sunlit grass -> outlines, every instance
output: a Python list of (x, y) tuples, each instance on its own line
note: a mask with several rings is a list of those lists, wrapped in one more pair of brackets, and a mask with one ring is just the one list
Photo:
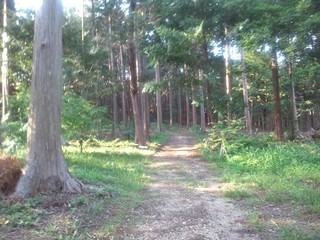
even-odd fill
[[(289, 204), (293, 206), (299, 206), (299, 209), (303, 209), (303, 213), (320, 215), (320, 143), (278, 142), (270, 138), (262, 136), (256, 137), (249, 137), (242, 134), (235, 133), (223, 139), (211, 134), (214, 139), (205, 140), (202, 146), (202, 151), (204, 158), (211, 162), (213, 168), (219, 175), (220, 180), (229, 183), (224, 191), (225, 196), (238, 199), (245, 199), (250, 204), (264, 204), (268, 203), (281, 204)], [(221, 155), (219, 141), (224, 140), (225, 148), (226, 152)], [(285, 233), (283, 239), (289, 239), (290, 234)], [(216, 144), (213, 149), (213, 143)]]
[[(134, 206), (142, 201), (143, 197), (141, 190), (146, 186), (149, 180), (146, 173), (146, 165), (151, 164), (151, 157), (155, 152), (159, 146), (167, 141), (169, 136), (167, 133), (156, 133), (151, 136), (151, 141), (146, 148), (140, 148), (131, 141), (125, 141), (118, 139), (111, 141), (103, 141), (95, 139), (90, 139), (83, 142), (81, 149), (78, 141), (70, 142), (68, 146), (64, 146), (63, 150), (69, 171), (86, 185), (91, 187), (93, 192), (88, 192), (82, 195), (76, 195), (69, 204), (69, 208), (62, 210), (67, 212), (68, 218), (59, 220), (59, 216), (56, 216), (58, 223), (53, 224), (49, 223), (45, 227), (45, 215), (37, 207), (42, 201), (42, 196), (40, 195), (25, 202), (15, 204), (8, 206), (4, 201), (0, 201), (0, 231), (4, 230), (9, 233), (18, 227), (32, 238), (40, 239), (88, 239), (88, 237), (98, 239), (103, 239), (107, 236), (111, 236), (116, 227), (122, 222), (126, 212)], [(43, 228), (36, 230), (30, 230), (36, 223), (37, 227), (40, 223), (44, 225)]]

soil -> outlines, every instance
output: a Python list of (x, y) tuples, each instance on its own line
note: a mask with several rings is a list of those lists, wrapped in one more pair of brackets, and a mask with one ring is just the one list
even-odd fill
[(153, 157), (153, 162), (148, 167), (150, 182), (149, 186), (144, 190), (145, 199), (143, 203), (133, 209), (127, 217), (125, 222), (118, 230), (114, 239), (120, 240), (128, 240), (132, 239), (141, 240), (166, 240), (170, 239), (181, 240), (198, 240), (213, 239), (217, 240), (248, 239), (261, 239), (251, 229), (246, 220), (247, 214), (235, 201), (228, 200), (222, 196), (223, 183), (219, 183), (210, 169), (209, 171), (209, 164), (203, 161), (195, 147), (196, 138), (179, 133), (173, 133), (167, 145)]

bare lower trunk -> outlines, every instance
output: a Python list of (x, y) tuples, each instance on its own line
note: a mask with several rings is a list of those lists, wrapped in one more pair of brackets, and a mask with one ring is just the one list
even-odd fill
[(186, 94), (186, 128), (189, 129), (190, 127), (190, 103), (188, 94)]
[(2, 44), (2, 63), (1, 70), (2, 90), (2, 115), (1, 122), (3, 122), (7, 119), (8, 107), (9, 84), (8, 77), (8, 50), (7, 43), (8, 45), (7, 25), (7, 1), (3, 1), (3, 23)]
[[(111, 13), (108, 18), (109, 28), (108, 27), (109, 35), (109, 45), (110, 49), (109, 68), (111, 72), (112, 76), (114, 76), (115, 64), (114, 63), (114, 55), (112, 43), (112, 20)], [(112, 134), (114, 138), (116, 135), (118, 120), (118, 108), (117, 97), (117, 93), (114, 92), (112, 95), (112, 105), (113, 115)], [(116, 81), (116, 80), (115, 76), (113, 80)]]
[(227, 117), (229, 123), (232, 119), (232, 107), (231, 103), (232, 99), (232, 76), (231, 72), (230, 55), (230, 46), (229, 31), (228, 27), (225, 27), (225, 36), (226, 40), (225, 47), (225, 61), (226, 77), (225, 82), (226, 80), (226, 93), (228, 97), (227, 110)]
[(136, 62), (135, 49), (134, 32), (135, 26), (134, 11), (135, 13), (136, 1), (134, 0), (130, 0), (130, 14), (129, 16), (130, 20), (129, 24), (130, 24), (129, 34), (128, 51), (128, 56), (130, 72), (130, 91), (131, 95), (132, 107), (134, 117), (135, 131), (135, 141), (138, 145), (145, 146), (146, 142), (143, 131), (141, 111), (139, 104), (139, 93), (138, 86)]
[[(316, 103), (313, 109), (313, 116), (312, 121), (313, 119), (312, 123), (313, 121), (313, 127), (315, 130), (319, 130), (320, 128), (320, 107), (319, 102), (320, 104), (320, 99), (319, 90), (316, 90), (316, 98), (315, 96)], [(318, 89), (320, 88), (315, 88)]]
[(127, 87), (125, 75), (125, 71), (123, 55), (123, 48), (121, 44), (120, 45), (120, 51), (119, 55), (120, 59), (120, 67), (119, 72), (120, 70), (120, 76), (123, 88), (122, 95), (122, 117), (123, 125), (126, 127), (128, 124), (127, 106)]
[(276, 49), (274, 48), (273, 47), (271, 57), (272, 77), (273, 92), (274, 110), (275, 132), (278, 139), (283, 139), (282, 123), (281, 114), (280, 95), (279, 77), (278, 73), (277, 56)]
[[(295, 87), (294, 81), (292, 80), (290, 87), (290, 93), (291, 111), (291, 118), (289, 121), (291, 120), (291, 124), (290, 122), (291, 127), (291, 131), (292, 139), (294, 139), (296, 134), (299, 132), (298, 117), (296, 102)], [(289, 60), (288, 63), (288, 74), (290, 79), (292, 79), (293, 75), (293, 70), (292, 61)]]
[(181, 94), (181, 90), (179, 87), (178, 92), (177, 100), (178, 106), (178, 121), (181, 128), (182, 125), (182, 103)]
[(173, 102), (172, 104), (173, 100), (173, 96), (172, 91), (171, 83), (169, 80), (169, 103), (170, 119), (170, 125), (172, 128), (173, 124)]
[(247, 80), (246, 73), (246, 66), (244, 50), (242, 49), (240, 50), (241, 54), (242, 72), (243, 90), (244, 108), (245, 117), (246, 125), (246, 129), (248, 134), (250, 135), (253, 133), (252, 130), (251, 116), (249, 103), (248, 98), (249, 97), (248, 90)]
[(128, 50), (129, 52), (129, 62), (131, 79), (130, 84), (130, 91), (131, 95), (132, 107), (134, 117), (135, 129), (135, 142), (140, 145), (143, 146), (146, 144), (143, 131), (141, 113), (139, 105), (139, 100), (137, 82), (137, 77), (136, 68), (135, 57), (134, 44), (130, 41)]
[(19, 182), (14, 197), (25, 197), (38, 192), (51, 191), (79, 192), (83, 191), (83, 184), (71, 176), (67, 169), (61, 147), (61, 97), (62, 87), (61, 76), (62, 54), (62, 21), (63, 17), (62, 4), (60, 0), (48, 0), (43, 2), (42, 9), (36, 14), (35, 25), (35, 31), (33, 61), (33, 69), (31, 87), (31, 91), (30, 112), (28, 126), (28, 136), (27, 140), (28, 144), (27, 165), (23, 175)]
[[(156, 96), (157, 114), (157, 129), (158, 131), (162, 131), (162, 109), (161, 94), (159, 90), (156, 92)], [(158, 83), (160, 83), (160, 67), (159, 63), (156, 63), (155, 69), (156, 81)]]
[(200, 102), (201, 100), (200, 107), (200, 112), (201, 126), (201, 130), (204, 131), (205, 131), (206, 124), (205, 123), (205, 117), (204, 100), (204, 95), (203, 84), (202, 86), (203, 82), (203, 71), (201, 68), (199, 71), (199, 79), (200, 83), (199, 88)]
[[(210, 83), (207, 77), (205, 81), (205, 86), (207, 109), (207, 123), (212, 125), (213, 123), (213, 115), (211, 99), (212, 91)], [(207, 39), (207, 35), (205, 31), (203, 31), (203, 53), (204, 61), (206, 65), (209, 63), (209, 55)]]
[(143, 113), (144, 123), (144, 132), (146, 140), (148, 141), (150, 137), (150, 126), (149, 128), (150, 123), (149, 106), (149, 98), (148, 93), (142, 93), (144, 109)]
[(194, 128), (197, 124), (197, 109), (195, 95), (195, 91), (194, 84), (192, 81), (191, 85), (192, 97), (192, 124)]
[[(146, 92), (141, 91), (141, 105), (142, 109), (143, 125), (144, 134), (146, 141), (149, 141), (150, 137), (150, 119), (149, 108), (150, 110), (149, 103), (149, 94)], [(141, 75), (143, 78), (147, 75), (146, 74), (145, 70), (147, 65), (147, 60), (145, 57), (141, 57)]]

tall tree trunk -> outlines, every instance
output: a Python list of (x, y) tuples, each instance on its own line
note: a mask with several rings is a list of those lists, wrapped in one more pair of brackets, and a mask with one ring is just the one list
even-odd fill
[(8, 42), (7, 25), (7, 1), (5, 0), (3, 2), (3, 23), (2, 44), (2, 50), (3, 48), (2, 57), (1, 75), (2, 85), (2, 115), (1, 122), (3, 122), (7, 119), (8, 107), (9, 84), (8, 73), (8, 45), (7, 47)]
[(186, 93), (186, 128), (189, 129), (190, 127), (190, 103), (188, 93)]
[(144, 92), (142, 92), (143, 106), (143, 117), (144, 127), (143, 125), (145, 137), (147, 141), (149, 140), (150, 136), (150, 126), (149, 128), (150, 123), (149, 106), (149, 98), (148, 93)]
[[(157, 114), (157, 131), (161, 131), (163, 130), (162, 123), (162, 106), (161, 97), (161, 93), (159, 90), (156, 92), (156, 96)], [(160, 81), (160, 65), (158, 61), (155, 66), (155, 73), (156, 81), (159, 85)]]
[[(189, 98), (188, 91), (186, 91), (186, 128), (189, 129), (190, 127), (190, 102)], [(185, 63), (184, 68), (184, 77), (186, 80), (187, 76), (187, 66)]]
[[(114, 56), (112, 40), (112, 18), (111, 13), (108, 18), (108, 22), (109, 24), (108, 28), (109, 34), (109, 45), (110, 49), (109, 68), (114, 79), (112, 80), (116, 81), (116, 79), (114, 73), (115, 68), (114, 65)], [(115, 137), (116, 135), (116, 130), (118, 122), (118, 108), (117, 97), (117, 93), (114, 92), (112, 95), (112, 103), (113, 117), (112, 132), (112, 136)]]
[[(206, 78), (205, 83), (206, 92), (207, 106), (207, 120), (208, 124), (212, 124), (214, 120), (212, 106), (211, 99), (212, 91), (210, 83), (208, 79), (209, 78)], [(207, 39), (206, 33), (207, 32), (203, 31), (203, 48), (204, 60), (205, 64), (208, 64), (209, 62), (209, 55)]]
[(127, 87), (125, 75), (125, 71), (123, 55), (123, 47), (121, 43), (120, 46), (119, 52), (120, 62), (120, 70), (119, 68), (121, 80), (123, 89), (122, 92), (122, 118), (123, 124), (126, 128), (128, 124), (127, 106)]
[(193, 127), (197, 126), (197, 108), (196, 104), (195, 91), (194, 83), (192, 81), (191, 83), (192, 99), (192, 123)]
[(227, 110), (227, 115), (228, 121), (229, 123), (232, 119), (232, 103), (231, 105), (232, 97), (232, 77), (230, 59), (230, 41), (229, 30), (227, 26), (225, 26), (225, 61), (226, 77), (225, 82), (226, 80), (226, 93), (228, 97)]
[(315, 130), (319, 130), (320, 128), (320, 97), (318, 84), (316, 79), (315, 84), (315, 90), (316, 88), (315, 95), (315, 105), (313, 109), (314, 110), (313, 115), (313, 127)]
[(291, 111), (291, 124), (290, 122), (291, 130), (291, 135), (292, 139), (294, 139), (296, 134), (297, 133), (299, 132), (298, 117), (296, 102), (295, 89), (295, 85), (293, 79), (293, 69), (292, 62), (290, 59), (288, 62), (288, 71), (289, 79), (291, 79), (290, 92)]
[[(150, 110), (149, 103), (149, 96), (147, 92), (140, 91), (142, 92), (141, 97), (141, 102), (143, 121), (143, 126), (145, 138), (148, 141), (150, 138), (150, 119), (149, 108)], [(144, 79), (146, 75), (146, 74), (145, 70), (147, 65), (147, 60), (144, 56), (142, 57), (141, 58), (141, 75)]]
[(241, 57), (242, 72), (243, 90), (244, 108), (245, 119), (246, 123), (246, 129), (248, 134), (251, 135), (253, 134), (252, 129), (251, 116), (249, 103), (248, 98), (249, 94), (248, 93), (247, 79), (246, 74), (246, 67), (245, 54), (243, 48), (240, 49)]
[(36, 15), (35, 22), (34, 50), (33, 55), (33, 69), (31, 85), (31, 90), (30, 111), (28, 127), (28, 144), (27, 165), (25, 170), (25, 174), (21, 177), (14, 195), (16, 197), (26, 197), (37, 192), (50, 191), (81, 192), (84, 188), (83, 184), (71, 176), (68, 171), (61, 147), (61, 107), (62, 83), (61, 79), (62, 65), (62, 30), (63, 10), (61, 0), (45, 0), (40, 10)]
[(172, 89), (171, 82), (170, 80), (168, 84), (169, 86), (169, 107), (170, 123), (171, 128), (173, 125), (173, 98)]
[(199, 69), (199, 79), (200, 83), (199, 87), (200, 103), (200, 111), (201, 127), (201, 131), (204, 132), (206, 127), (205, 120), (205, 115), (204, 100), (204, 96), (203, 83), (204, 79), (203, 74), (204, 76), (203, 71), (202, 69)]
[(179, 86), (178, 91), (177, 101), (178, 107), (178, 121), (181, 128), (182, 125), (182, 102), (181, 93), (181, 89)]
[(132, 105), (135, 127), (135, 140), (137, 144), (141, 146), (145, 146), (147, 144), (146, 143), (143, 131), (141, 113), (139, 105), (139, 92), (137, 83), (137, 79), (136, 58), (135, 54), (134, 31), (134, 27), (135, 23), (134, 14), (136, 5), (136, 1), (134, 0), (130, 0), (130, 12), (129, 16), (130, 20), (129, 38), (128, 49), (128, 55), (130, 74), (130, 89)]
[(273, 94), (274, 108), (274, 112), (275, 132), (278, 139), (283, 139), (282, 121), (281, 117), (281, 113), (280, 94), (279, 77), (278, 72), (277, 55), (276, 48), (274, 47), (272, 48), (271, 57), (272, 77)]

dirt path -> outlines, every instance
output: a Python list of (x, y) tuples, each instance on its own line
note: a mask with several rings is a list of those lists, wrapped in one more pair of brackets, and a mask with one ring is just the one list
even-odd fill
[(149, 167), (149, 171), (151, 182), (145, 191), (145, 200), (141, 205), (134, 209), (123, 226), (119, 230), (115, 239), (127, 240), (131, 239), (144, 240), (196, 240), (215, 239), (219, 240), (246, 239), (259, 239), (259, 237), (251, 233), (245, 221), (245, 213), (237, 208), (236, 206), (221, 196), (220, 185), (216, 180), (212, 173), (208, 169), (208, 164), (202, 161), (194, 146), (195, 142), (195, 138), (178, 133), (172, 133), (169, 141), (166, 146), (153, 157), (153, 162)]

